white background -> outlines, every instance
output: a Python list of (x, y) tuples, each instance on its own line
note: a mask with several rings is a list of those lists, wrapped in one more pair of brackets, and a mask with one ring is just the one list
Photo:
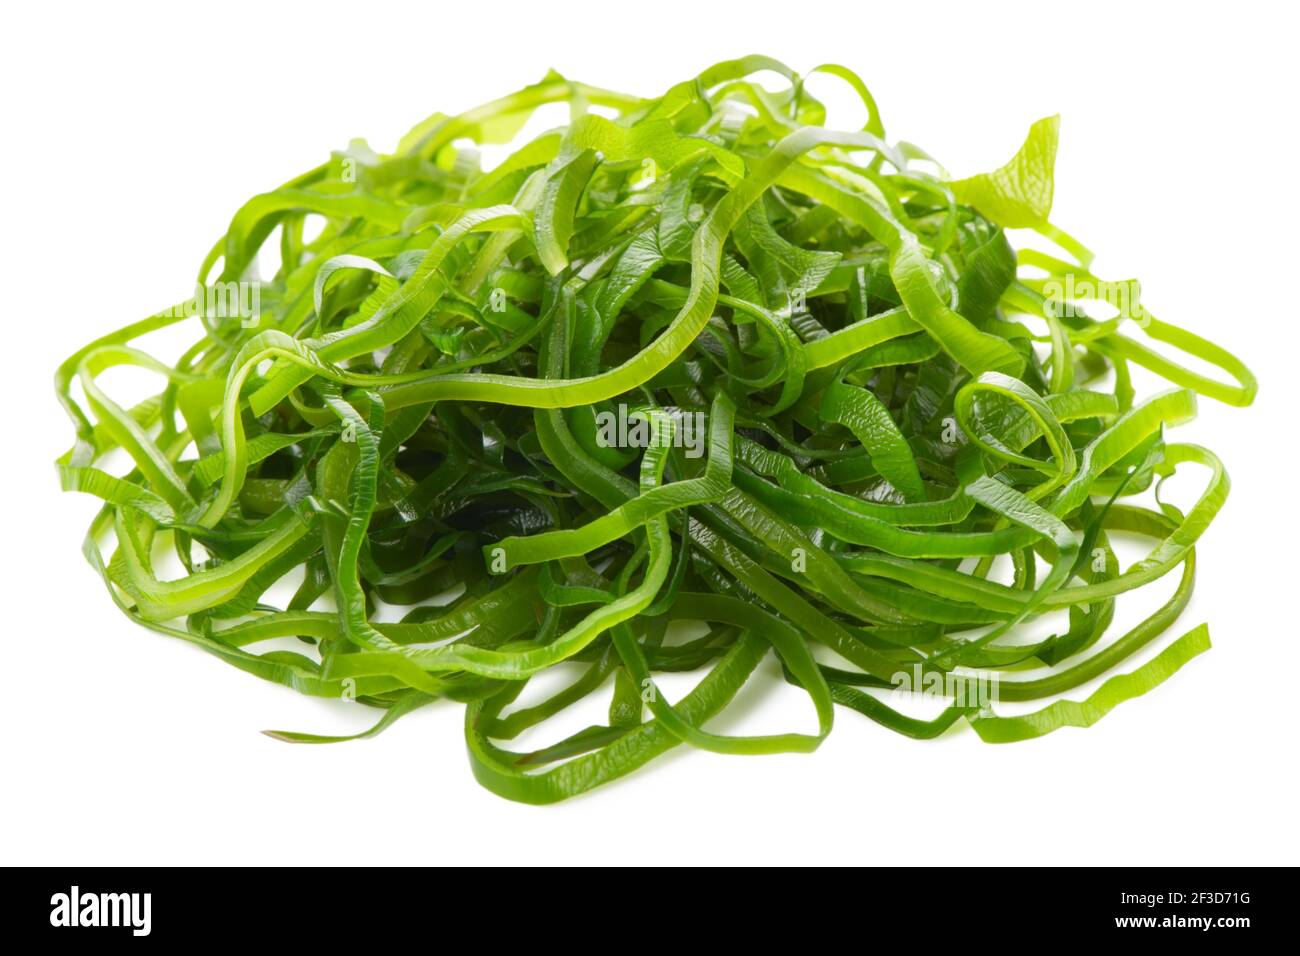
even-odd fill
[[(1237, 2), (1219, 13), (1190, 4), (721, 3), (277, 3), (18, 5), (8, 10), (3, 70), (4, 433), (0, 733), (0, 862), (57, 864), (426, 863), (759, 863), (800, 861), (921, 864), (1297, 863), (1297, 638), (1291, 599), (1295, 596), (1296, 357), (1295, 27), (1268, 6)], [(578, 80), (650, 95), (722, 58), (764, 51), (802, 70), (830, 60), (856, 68), (880, 102), (889, 136), (922, 144), (958, 176), (994, 168), (1011, 155), (1034, 118), (1063, 114), (1054, 219), (1098, 250), (1101, 275), (1142, 277), (1144, 300), (1159, 316), (1228, 344), (1262, 379), (1257, 405), (1242, 411), (1202, 400), (1202, 416), (1177, 437), (1210, 445), (1227, 461), (1235, 491), (1203, 542), (1195, 603), (1166, 640), (1208, 619), (1215, 647), (1146, 697), (1124, 705), (1096, 726), (1011, 746), (985, 746), (966, 728), (931, 743), (904, 740), (847, 711), (817, 754), (739, 759), (680, 750), (621, 782), (554, 808), (512, 805), (477, 787), (466, 764), (459, 705), (431, 706), (370, 741), (330, 747), (289, 747), (257, 733), (269, 727), (327, 732), (361, 728), (373, 714), (354, 705), (303, 698), (124, 621), (78, 553), (95, 501), (58, 492), (52, 463), (73, 434), (48, 384), (56, 362), (91, 338), (186, 296), (202, 257), (240, 202), (313, 165), (357, 135), (384, 151), (429, 111), (457, 112), (536, 80), (551, 66)], [(811, 727), (807, 704), (784, 689), (746, 714), (744, 727)]]

